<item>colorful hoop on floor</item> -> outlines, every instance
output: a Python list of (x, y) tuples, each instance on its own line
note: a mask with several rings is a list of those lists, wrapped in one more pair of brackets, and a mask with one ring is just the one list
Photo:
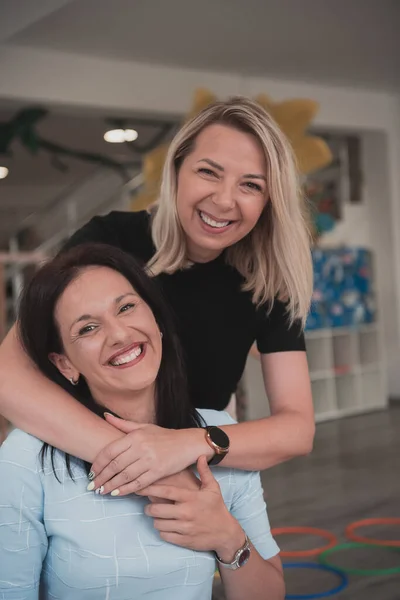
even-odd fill
[(348, 579), (344, 571), (334, 567), (313, 563), (303, 563), (283, 563), (283, 569), (293, 568), (321, 570), (333, 573), (340, 579), (340, 584), (333, 589), (322, 592), (313, 594), (288, 594), (285, 596), (285, 600), (312, 600), (332, 596), (340, 592), (348, 586)]
[(395, 548), (400, 548), (400, 540), (381, 540), (359, 535), (353, 532), (359, 528), (374, 525), (400, 525), (400, 518), (370, 518), (368, 519), (360, 520), (352, 523), (347, 526), (345, 533), (346, 538), (354, 542), (379, 546), (383, 546)]
[(319, 536), (328, 540), (328, 544), (327, 545), (309, 550), (289, 551), (280, 551), (280, 557), (308, 557), (315, 556), (337, 545), (338, 541), (336, 536), (327, 530), (309, 527), (298, 527), (289, 527), (275, 528), (271, 531), (273, 536), (289, 534), (306, 534)]
[[(374, 546), (371, 542), (367, 544), (355, 542), (348, 542), (327, 550), (322, 553), (318, 558), (321, 565), (339, 570), (347, 574), (370, 576), (376, 576), (396, 574), (400, 573), (400, 566), (384, 569), (367, 569), (347, 568), (336, 565), (330, 562), (328, 558), (331, 554), (345, 550), (355, 548), (370, 548)], [(397, 551), (396, 550), (393, 546), (386, 549)], [(382, 545), (375, 545), (375, 548), (382, 548)]]

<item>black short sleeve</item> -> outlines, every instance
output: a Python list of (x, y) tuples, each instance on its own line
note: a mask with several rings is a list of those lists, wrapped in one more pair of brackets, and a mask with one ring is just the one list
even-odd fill
[(258, 310), (257, 336), (256, 337), (257, 347), (260, 353), (265, 354), (289, 351), (305, 351), (305, 341), (302, 326), (300, 321), (296, 321), (292, 326), (289, 326), (289, 318), (285, 304), (275, 299), (273, 308), (268, 316), (266, 308)]

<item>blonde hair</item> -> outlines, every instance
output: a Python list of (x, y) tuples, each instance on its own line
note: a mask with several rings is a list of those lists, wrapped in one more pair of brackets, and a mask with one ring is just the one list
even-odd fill
[(290, 323), (297, 319), (305, 323), (311, 298), (313, 282), (309, 232), (305, 210), (305, 201), (301, 193), (295, 161), (290, 143), (270, 115), (257, 103), (243, 97), (235, 97), (223, 102), (216, 102), (206, 108), (183, 126), (172, 141), (166, 156), (159, 199), (152, 217), (152, 236), (157, 251), (147, 266), (154, 275), (164, 272), (173, 273), (188, 266), (185, 235), (179, 220), (176, 203), (178, 170), (186, 156), (192, 151), (196, 138), (203, 129), (215, 123), (226, 125), (252, 135), (258, 140), (266, 159), (269, 200), (254, 228), (243, 238), (226, 250), (226, 261), (240, 272), (245, 280), (243, 289), (252, 292), (253, 302), (258, 306), (265, 303), (271, 311), (275, 297), (286, 302)]

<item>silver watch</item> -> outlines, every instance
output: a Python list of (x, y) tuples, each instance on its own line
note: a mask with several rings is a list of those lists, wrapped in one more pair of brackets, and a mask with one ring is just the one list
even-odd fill
[(215, 552), (215, 555), (217, 560), (219, 564), (228, 569), (235, 570), (244, 566), (248, 561), (250, 557), (251, 550), (250, 541), (246, 534), (245, 541), (244, 545), (239, 548), (236, 552), (233, 560), (231, 563), (227, 563), (221, 560)]

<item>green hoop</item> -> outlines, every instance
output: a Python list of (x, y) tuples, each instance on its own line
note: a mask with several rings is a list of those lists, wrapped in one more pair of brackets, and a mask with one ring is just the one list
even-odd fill
[(338, 569), (347, 574), (367, 576), (379, 576), (395, 574), (400, 574), (400, 566), (383, 569), (366, 569), (348, 568), (337, 565), (329, 561), (328, 557), (334, 553), (353, 548), (384, 548), (399, 553), (399, 549), (392, 546), (386, 546), (362, 543), (354, 542), (350, 542), (346, 543), (340, 544), (321, 553), (318, 558), (320, 564), (333, 568)]

